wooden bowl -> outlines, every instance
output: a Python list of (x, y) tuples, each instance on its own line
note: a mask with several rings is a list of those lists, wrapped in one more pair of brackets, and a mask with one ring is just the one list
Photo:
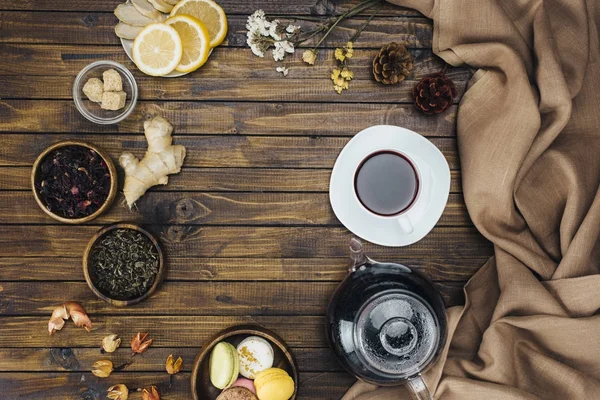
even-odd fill
[[(68, 140), (55, 143), (44, 150), (36, 159), (32, 168), (31, 179), (32, 190), (36, 201), (40, 208), (49, 216), (58, 221), (69, 224), (81, 224), (90, 221), (94, 219), (106, 211), (113, 203), (117, 193), (117, 188), (118, 178), (116, 169), (113, 162), (106, 152), (94, 145), (78, 141)], [(111, 182), (110, 189), (107, 198), (100, 208), (95, 212), (85, 217), (79, 218), (66, 218), (53, 213), (48, 209), (35, 189), (35, 185), (38, 178), (40, 165), (44, 158), (51, 152), (59, 148), (68, 146), (81, 146), (95, 151), (105, 162), (109, 171)]]
[[(158, 241), (153, 235), (144, 229), (137, 225), (129, 223), (118, 223), (100, 229), (89, 241), (85, 250), (83, 258), (83, 270), (86, 281), (89, 287), (98, 297), (114, 306), (121, 307), (127, 306), (139, 303), (151, 296), (155, 292), (162, 281), (166, 273), (166, 269), (164, 263), (164, 256)], [(134, 230), (143, 234), (151, 240), (157, 250), (159, 261), (158, 271), (155, 279), (149, 290), (141, 296), (133, 299), (123, 300), (115, 299), (111, 298), (104, 294), (97, 288), (92, 280), (90, 272), (90, 257), (91, 251), (95, 243), (105, 234), (116, 229), (129, 229)]]
[(298, 389), (298, 370), (296, 362), (292, 352), (283, 339), (268, 329), (255, 325), (240, 325), (230, 327), (216, 334), (202, 349), (195, 360), (191, 376), (191, 389), (193, 400), (215, 400), (221, 392), (221, 390), (213, 386), (210, 381), (209, 372), (209, 363), (210, 355), (214, 346), (221, 341), (226, 341), (237, 347), (238, 344), (245, 338), (249, 336), (258, 336), (267, 340), (272, 346), (275, 354), (273, 367), (280, 368), (286, 370), (293, 379), (295, 384), (295, 388), (294, 395), (289, 399), (296, 400)]

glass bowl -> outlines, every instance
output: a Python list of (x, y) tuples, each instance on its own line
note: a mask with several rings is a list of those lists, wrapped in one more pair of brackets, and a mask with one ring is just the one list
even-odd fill
[[(73, 98), (77, 109), (87, 119), (95, 123), (105, 125), (118, 123), (128, 117), (136, 106), (138, 95), (138, 88), (134, 77), (129, 70), (119, 63), (106, 60), (101, 60), (90, 64), (80, 71), (75, 80), (73, 87)], [(124, 108), (116, 111), (102, 109), (99, 103), (91, 102), (83, 92), (83, 87), (90, 78), (99, 78), (101, 81), (103, 72), (110, 69), (115, 69), (121, 76), (123, 84), (123, 90), (127, 96)]]

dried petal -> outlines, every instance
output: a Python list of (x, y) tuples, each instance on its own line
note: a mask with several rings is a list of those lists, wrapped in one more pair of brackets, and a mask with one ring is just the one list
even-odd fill
[(100, 360), (96, 362), (92, 365), (92, 367), (91, 372), (96, 376), (100, 378), (104, 378), (109, 377), (113, 370), (113, 363), (109, 360)]
[(83, 327), (86, 331), (90, 332), (92, 327), (92, 323), (89, 317), (83, 308), (79, 303), (73, 302), (66, 302), (65, 306), (70, 316), (77, 327)]
[(142, 400), (160, 400), (160, 394), (156, 386), (153, 386), (149, 389), (144, 388), (142, 392)]
[(108, 390), (107, 397), (108, 398), (112, 400), (128, 400), (129, 390), (126, 385), (122, 384), (118, 384), (118, 385), (111, 386)]
[(102, 348), (105, 352), (110, 353), (114, 352), (119, 347), (121, 343), (121, 339), (116, 334), (112, 334), (103, 338), (102, 343)]
[(48, 330), (50, 335), (52, 335), (57, 331), (62, 329), (66, 320), (69, 318), (68, 313), (64, 304), (62, 304), (54, 309), (51, 317), (48, 324)]
[(183, 361), (181, 357), (179, 357), (176, 361), (174, 358), (172, 354), (170, 354), (167, 359), (166, 364), (166, 371), (171, 375), (178, 373), (181, 369)]
[(151, 339), (147, 339), (148, 337), (148, 333), (143, 333), (138, 332), (134, 337), (131, 342), (131, 348), (135, 355), (136, 354), (140, 354), (144, 352), (151, 344), (153, 340)]

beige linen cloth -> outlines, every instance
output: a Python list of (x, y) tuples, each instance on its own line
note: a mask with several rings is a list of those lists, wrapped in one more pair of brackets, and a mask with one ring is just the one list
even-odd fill
[[(459, 106), (457, 124), (465, 200), (471, 217), (480, 232), (495, 244), (495, 256), (484, 265), (465, 287), (466, 305), (448, 310), (450, 340), (438, 363), (425, 374), (425, 380), (437, 399), (509, 400), (514, 399), (600, 399), (600, 274), (600, 73), (598, 27), (600, 23), (600, 0), (394, 0), (396, 4), (415, 8), (434, 21), (433, 51), (453, 66), (468, 65), (477, 70)], [(405, 388), (379, 388), (358, 382), (345, 396), (344, 400), (409, 399)]]

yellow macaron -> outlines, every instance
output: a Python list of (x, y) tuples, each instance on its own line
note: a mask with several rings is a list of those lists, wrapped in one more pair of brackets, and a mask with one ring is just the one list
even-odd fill
[(255, 378), (254, 383), (259, 400), (288, 400), (293, 396), (295, 389), (294, 380), (290, 377), (286, 371), (278, 368), (270, 368), (258, 373)]

